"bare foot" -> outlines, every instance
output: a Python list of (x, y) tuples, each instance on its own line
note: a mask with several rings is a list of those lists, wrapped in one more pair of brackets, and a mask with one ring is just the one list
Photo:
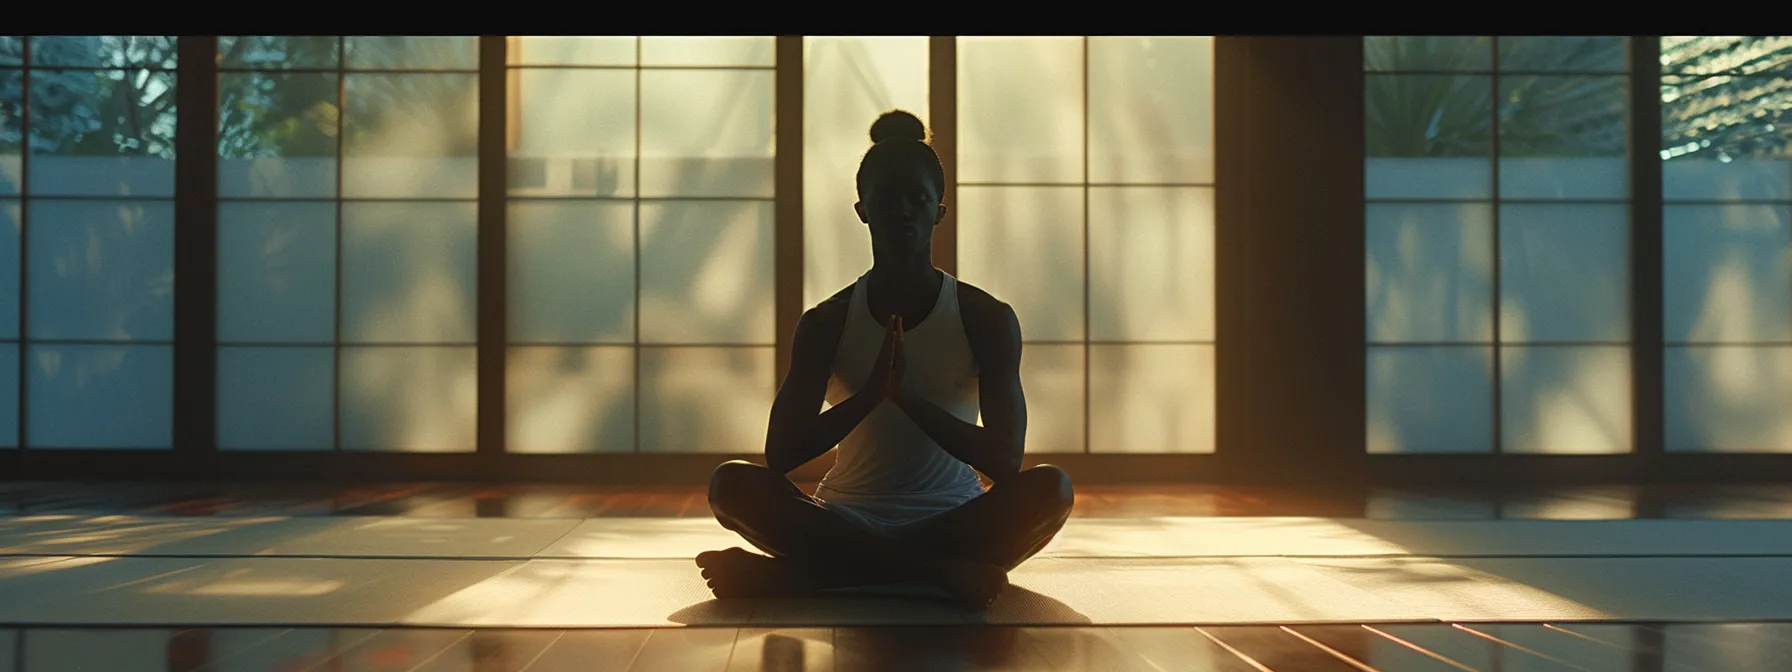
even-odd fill
[(964, 561), (952, 561), (939, 566), (936, 572), (936, 582), (951, 594), (961, 607), (972, 611), (983, 612), (1008, 585), (1007, 572), (997, 566), (980, 564)]
[(812, 592), (818, 587), (788, 562), (735, 547), (720, 551), (711, 551), (698, 554), (696, 561), (712, 592), (718, 599), (781, 596)]

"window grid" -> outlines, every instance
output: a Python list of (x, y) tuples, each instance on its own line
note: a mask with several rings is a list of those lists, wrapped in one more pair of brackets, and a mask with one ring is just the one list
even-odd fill
[[(1077, 46), (1081, 80), (1079, 146), (1081, 154), (1079, 180), (1016, 180), (958, 179), (956, 188), (986, 188), (990, 191), (1017, 188), (1075, 188), (1082, 199), (1080, 230), (1081, 298), (1080, 339), (1023, 336), (1024, 346), (1080, 346), (1082, 360), (1080, 370), (1081, 454), (1125, 454), (1133, 451), (1108, 450), (1096, 451), (1094, 375), (1099, 372), (1093, 360), (1098, 346), (1121, 346), (1132, 348), (1151, 346), (1207, 346), (1211, 352), (1218, 341), (1212, 336), (1203, 339), (1125, 338), (1095, 338), (1094, 331), (1095, 287), (1092, 218), (1094, 213), (1092, 197), (1097, 189), (1196, 188), (1211, 190), (1216, 186), (1213, 180), (1193, 181), (1136, 180), (1100, 181), (1092, 180), (1096, 129), (1092, 121), (1093, 103), (1091, 93), (1097, 74), (1091, 70), (1091, 36), (1079, 36)], [(1160, 455), (1203, 455), (1212, 454), (1163, 446), (1152, 450), (1133, 453)], [(957, 134), (962, 157), (964, 132), (960, 130)], [(959, 124), (967, 123), (965, 114), (961, 111), (957, 118)], [(1211, 435), (1196, 440), (1204, 444), (1211, 441)], [(1206, 373), (1210, 380), (1217, 377), (1215, 369)], [(1184, 388), (1182, 394), (1195, 395), (1195, 390)], [(965, 84), (960, 80), (956, 86), (962, 91)], [(1030, 404), (1036, 396), (1029, 393)], [(1039, 453), (1045, 455), (1065, 453)]]
[(335, 69), (337, 114), (335, 120), (335, 168), (333, 196), (334, 228), (332, 323), (332, 358), (330, 382), (331, 452), (342, 453), (341, 409), (342, 365), (342, 295), (344, 180), (346, 118), (349, 110), (346, 91), (347, 67), (346, 39), (339, 35), (334, 37), (337, 52)]
[[(668, 351), (775, 351), (776, 345), (763, 342), (718, 341), (713, 339), (700, 342), (644, 340), (642, 315), (644, 303), (643, 205), (701, 202), (726, 203), (776, 203), (778, 195), (687, 195), (675, 193), (648, 196), (642, 184), (645, 137), (645, 76), (650, 72), (776, 72), (779, 67), (802, 67), (802, 63), (762, 65), (645, 65), (647, 45), (641, 36), (633, 36), (633, 65), (606, 64), (602, 65), (531, 62), (518, 57), (524, 36), (505, 37), (506, 106), (510, 136), (504, 160), (513, 161), (520, 146), (516, 132), (525, 116), (523, 110), (533, 103), (521, 94), (521, 74), (536, 71), (625, 71), (632, 74), (633, 102), (632, 155), (628, 169), (632, 183), (630, 195), (519, 194), (506, 187), (506, 218), (512, 205), (534, 203), (631, 203), (629, 222), (632, 276), (630, 322), (626, 342), (607, 340), (572, 341), (508, 336), (503, 346), (507, 363), (515, 349), (574, 348), (591, 351), (628, 348), (633, 367), (627, 395), (632, 409), (628, 454), (660, 453), (664, 451), (644, 451), (643, 421), (650, 390), (642, 376), (649, 354)], [(505, 454), (551, 454), (517, 445), (513, 429), (521, 419), (510, 416), (509, 398), (505, 403), (507, 433), (504, 450)], [(617, 454), (601, 446), (579, 450), (575, 454)], [(710, 451), (697, 446), (668, 454), (698, 454)], [(514, 307), (517, 290), (513, 284), (505, 301)], [(515, 227), (507, 225), (506, 229), (514, 247)], [(510, 265), (528, 265), (527, 260), (511, 259)], [(509, 324), (514, 308), (507, 308), (504, 318)], [(507, 389), (506, 397), (515, 397), (516, 391)], [(774, 126), (778, 112), (774, 96)], [(743, 444), (753, 443), (750, 436)]]
[(1088, 454), (1093, 452), (1092, 414), (1093, 410), (1092, 387), (1092, 347), (1089, 342), (1091, 335), (1091, 304), (1090, 243), (1090, 154), (1089, 149), (1091, 132), (1089, 91), (1091, 78), (1090, 63), (1089, 38), (1085, 36), (1080, 39), (1082, 86), (1081, 115), (1082, 126), (1081, 133), (1082, 149), (1081, 176), (1082, 206), (1082, 273), (1083, 277), (1082, 336), (1083, 391), (1082, 408), (1083, 423), (1082, 452)]
[[(1722, 143), (1712, 143), (1712, 138), (1733, 128), (1706, 127), (1714, 134), (1700, 141), (1683, 135), (1668, 137), (1680, 129), (1669, 128), (1670, 105), (1713, 96), (1700, 85), (1742, 81), (1765, 82), (1792, 78), (1792, 61), (1784, 57), (1785, 36), (1761, 39), (1747, 46), (1760, 48), (1747, 63), (1718, 68), (1692, 66), (1692, 62), (1712, 52), (1741, 45), (1723, 45), (1726, 40), (1745, 39), (1710, 36), (1663, 36), (1656, 38), (1660, 56), (1659, 78), (1662, 127), (1657, 136), (1663, 192), (1658, 206), (1665, 222), (1669, 209), (1686, 206), (1792, 208), (1792, 188), (1779, 184), (1783, 198), (1766, 198), (1744, 195), (1692, 197), (1675, 194), (1668, 167), (1705, 161), (1699, 157), (1715, 152), (1727, 163), (1733, 160)], [(1716, 454), (1783, 453), (1792, 447), (1774, 439), (1785, 435), (1783, 431), (1764, 441), (1759, 433), (1744, 440), (1739, 433), (1723, 438), (1701, 429), (1697, 419), (1679, 416), (1672, 408), (1679, 405), (1684, 413), (1732, 414), (1735, 426), (1761, 423), (1786, 427), (1784, 407), (1769, 417), (1749, 417), (1749, 411), (1719, 406), (1699, 406), (1703, 403), (1717, 404), (1741, 402), (1689, 402), (1690, 396), (1716, 391), (1684, 378), (1664, 381), (1663, 451), (1672, 454)], [(1681, 368), (1681, 375), (1710, 378), (1712, 369), (1726, 368), (1716, 361), (1671, 368), (1674, 358), (1703, 353), (1710, 355), (1751, 352), (1766, 358), (1771, 351), (1792, 351), (1792, 341), (1751, 335), (1745, 339), (1714, 340), (1684, 333), (1664, 333), (1661, 350), (1654, 357), (1665, 369)], [(1775, 126), (1784, 117), (1786, 107), (1757, 108), (1755, 117)], [(1777, 92), (1762, 91), (1757, 99), (1737, 100), (1736, 104), (1774, 105), (1769, 99), (1777, 93), (1783, 101), (1787, 85), (1781, 84)], [(1755, 381), (1771, 379), (1778, 374), (1760, 360), (1753, 362)], [(1658, 319), (1664, 328), (1676, 318), (1665, 307)], [(1705, 41), (1716, 48), (1700, 52), (1697, 41)], [(1792, 162), (1782, 144), (1777, 159)], [(1769, 396), (1786, 391), (1771, 389), (1754, 393)], [(1683, 128), (1691, 119), (1672, 119)], [(1787, 291), (1782, 285), (1759, 291)], [(1712, 109), (1703, 114), (1717, 115), (1722, 109)], [(1663, 278), (1670, 283), (1686, 280), (1682, 278)], [(1707, 298), (1699, 305), (1710, 308)]]
[[(132, 63), (129, 57), (111, 65), (50, 65), (35, 63), (34, 53), (42, 35), (15, 36), (20, 52), (19, 63), (0, 66), (0, 74), (17, 73), (20, 82), (19, 133), (19, 169), (16, 194), (0, 199), (0, 204), (16, 203), (19, 253), (17, 310), (18, 330), (16, 337), (1, 342), (11, 345), (16, 353), (16, 431), (11, 448), (19, 451), (115, 449), (169, 453), (174, 447), (175, 418), (172, 393), (177, 372), (170, 371), (166, 438), (153, 443), (126, 446), (77, 444), (34, 447), (30, 439), (31, 378), (32, 346), (111, 346), (132, 351), (165, 350), (171, 363), (174, 358), (174, 316), (170, 306), (170, 336), (164, 339), (33, 338), (30, 331), (32, 201), (44, 203), (83, 203), (132, 202), (168, 204), (171, 238), (177, 238), (179, 225), (175, 215), (178, 177), (171, 174), (168, 193), (124, 196), (103, 194), (35, 193), (31, 185), (33, 157), (33, 110), (32, 81), (35, 73), (149, 73), (165, 75), (173, 85), (166, 94), (175, 115), (179, 114), (178, 82), (179, 60), (178, 37), (167, 36), (168, 57), (177, 61), (173, 66)], [(168, 150), (177, 154), (183, 147), (178, 131), (170, 139)], [(134, 156), (115, 152), (104, 156), (115, 158)], [(129, 97), (125, 105), (136, 106), (141, 101)]]
[[(352, 205), (478, 204), (478, 195), (458, 196), (347, 194), (351, 103), (348, 88), (349, 76), (388, 77), (395, 75), (454, 76), (478, 76), (477, 68), (404, 68), (354, 67), (349, 61), (349, 45), (346, 36), (327, 36), (333, 67), (219, 67), (216, 76), (220, 82), (231, 76), (260, 75), (280, 77), (299, 74), (334, 76), (333, 90), (316, 100), (336, 107), (327, 127), (332, 134), (327, 150), (316, 157), (290, 154), (284, 149), (266, 158), (281, 160), (330, 157), (332, 164), (328, 179), (330, 196), (294, 195), (281, 188), (272, 196), (259, 195), (252, 189), (240, 195), (215, 197), (214, 208), (230, 204), (312, 204), (329, 207), (332, 267), (327, 273), (333, 288), (328, 295), (329, 342), (319, 342), (314, 338), (219, 338), (214, 353), (220, 356), (227, 351), (266, 348), (291, 351), (313, 348), (329, 348), (328, 439), (318, 436), (319, 443), (272, 448), (220, 442), (220, 452), (379, 452), (383, 453), (444, 452), (444, 448), (380, 445), (361, 446), (353, 450), (345, 447), (344, 410), (344, 383), (351, 380), (343, 370), (346, 347), (354, 353), (409, 351), (413, 353), (440, 352), (445, 349), (464, 350), (476, 347), (477, 337), (439, 340), (371, 336), (346, 342), (345, 253), (352, 251), (345, 239), (345, 216)], [(220, 408), (212, 429), (220, 434), (227, 425), (245, 422), (240, 416), (225, 416)], [(476, 453), (476, 441), (468, 439), (447, 447), (445, 452)], [(232, 36), (239, 40), (265, 39), (279, 36)], [(228, 395), (219, 395), (214, 408), (228, 399)], [(232, 288), (219, 285), (220, 298)], [(212, 150), (221, 162), (224, 158), (215, 145)], [(387, 431), (376, 425), (375, 432)], [(220, 246), (212, 254), (225, 251)]]
[[(340, 247), (341, 209), (340, 187), (342, 179), (341, 151), (342, 135), (341, 131), (342, 121), (339, 116), (336, 123), (338, 128), (336, 180), (338, 187), (338, 197), (334, 199), (218, 199), (224, 201), (251, 200), (255, 202), (305, 201), (314, 200), (319, 202), (328, 201), (334, 203), (338, 211), (335, 226), (338, 231), (336, 242), (338, 253), (336, 273), (338, 278), (335, 289), (337, 296), (335, 300), (336, 323), (332, 330), (337, 332), (336, 341), (325, 345), (336, 346), (340, 345), (341, 275)], [(19, 205), (20, 247), (22, 255), (28, 246), (26, 237), (29, 231), (29, 208), (25, 206), (32, 197), (29, 192), (31, 152), (27, 144), (20, 153), (21, 173), (19, 177), (20, 188), (18, 195), (7, 197)], [(30, 54), (31, 40), (24, 40), (22, 47), (26, 56), (20, 63), (0, 68), (0, 72), (17, 72), (25, 84), (22, 94), (25, 103), (20, 117), (21, 129), (29, 129), (31, 120), (29, 74), (32, 69)], [(18, 269), (20, 284), (19, 309), (20, 331), (17, 337), (9, 340), (18, 349), (21, 365), (25, 362), (25, 350), (28, 330), (27, 321), (27, 261), (22, 258)], [(20, 366), (20, 377), (17, 381), (19, 416), (18, 420), (17, 449), (26, 449), (27, 395), (24, 367)], [(1671, 200), (1674, 205), (1691, 204), (1725, 205), (1736, 204), (1757, 204), (1784, 205), (1786, 200)], [(1089, 156), (1085, 151), (1084, 160), (1084, 183), (1080, 185), (1067, 184), (1058, 186), (1084, 186), (1085, 200), (1084, 206), (1085, 214), (1084, 231), (1085, 241), (1084, 259), (1086, 273), (1089, 255), (1086, 244), (1088, 233), (1087, 211), (1089, 207), (1087, 199), (1089, 188), (1096, 185), (1087, 182)], [(1406, 347), (1430, 345), (1442, 346), (1489, 345), (1495, 348), (1496, 356), (1501, 343), (1497, 325), (1495, 321), (1495, 338), (1487, 342), (1441, 343), (1399, 343)], [(1496, 73), (1495, 86), (1497, 90), (1497, 74), (1548, 74), (1554, 76), (1570, 76), (1580, 74), (1608, 76), (1612, 73), (1580, 73), (1557, 71), (1532, 73), (1525, 71), (1498, 71), (1498, 59), (1495, 57), (1493, 67)], [(1499, 148), (1496, 134), (1491, 150), (1495, 168), (1492, 177), (1496, 185), (1493, 198), (1496, 202), (1520, 203), (1524, 201), (1516, 199), (1502, 199), (1498, 198), (1497, 181), (1500, 175), (1497, 166)], [(1781, 346), (1792, 344), (1773, 341), (1761, 341), (1745, 343), (1720, 343), (1727, 347), (1748, 347)], [(1482, 200), (1465, 200), (1455, 201), (1442, 199), (1409, 201), (1402, 199), (1373, 199), (1378, 203), (1423, 202), (1459, 202), (1476, 203), (1487, 202)], [(120, 197), (94, 195), (57, 197), (56, 200), (133, 200)], [(338, 67), (329, 69), (283, 69), (278, 72), (328, 72), (340, 74), (346, 70), (339, 59)], [(404, 73), (409, 72), (438, 74), (448, 72), (475, 72), (468, 70), (452, 70), (430, 69), (426, 70), (399, 70), (379, 71), (385, 73)], [(637, 92), (640, 69), (728, 69), (724, 68), (705, 68), (686, 66), (637, 66)], [(77, 71), (102, 71), (119, 69), (104, 67), (66, 67), (44, 68), (39, 65), (38, 69), (47, 69)], [(1552, 204), (1573, 203), (1577, 202), (1594, 203), (1627, 204), (1626, 200), (1593, 200), (1582, 201), (1560, 200), (1545, 201)], [(1081, 344), (1085, 346), (1085, 375), (1088, 367), (1087, 346), (1100, 343), (1087, 339), (1073, 342), (1043, 341), (1038, 343), (1056, 343)], [(1463, 74), (1455, 71), (1389, 71), (1388, 74)], [(268, 70), (237, 68), (220, 68), (220, 73), (268, 72)], [(344, 109), (343, 79), (339, 77), (337, 84), (338, 91), (337, 102), (339, 109)], [(1702, 341), (1670, 342), (1669, 346), (1721, 345)], [(1584, 343), (1574, 342), (1580, 345), (1634, 345), (1628, 342), (1589, 341)], [(1725, 76), (1725, 73), (1685, 73), (1680, 76), (1706, 78)], [(424, 198), (402, 199), (386, 199), (371, 198), (362, 200), (374, 202), (387, 200), (408, 202), (436, 200)], [(1084, 97), (1084, 109), (1085, 143), (1087, 140), (1087, 128), (1089, 121), (1087, 116), (1088, 94), (1085, 88)], [(1089, 288), (1086, 283), (1084, 287), (1085, 299), (1084, 313), (1085, 330), (1089, 319), (1088, 310), (1088, 298)], [(114, 341), (90, 341), (75, 339), (66, 342), (73, 344), (112, 344)], [(605, 69), (613, 66), (530, 66), (540, 68), (581, 67), (595, 69)], [(147, 341), (131, 341), (141, 345), (169, 345), (171, 341)], [(339, 411), (333, 397), (339, 392), (339, 385), (332, 384), (332, 413)], [(636, 172), (639, 170), (639, 140), (640, 130), (637, 123), (636, 133), (637, 139)], [(401, 346), (408, 345), (404, 343), (364, 344), (368, 347)], [(1497, 238), (1499, 209), (1495, 206), (1492, 213)], [(160, 72), (173, 72), (171, 68), (130, 68)], [(1084, 41), (1085, 75), (1087, 72), (1087, 40)], [(738, 69), (770, 69), (762, 66), (746, 66)], [(1754, 76), (1768, 76), (1772, 73), (1752, 72), (1747, 74)], [(1525, 345), (1570, 344), (1564, 343), (1537, 342)], [(1088, 387), (1085, 383), (1085, 412), (1087, 412)], [(981, 183), (961, 182), (960, 186), (975, 186)], [(1498, 320), (1500, 312), (1496, 309), (1492, 313), (1492, 319)], [(455, 203), (469, 199), (442, 199)], [(296, 346), (302, 343), (281, 343), (282, 346)], [(1650, 317), (1646, 315), (1633, 315), (1633, 319)], [(257, 345), (254, 343), (233, 343), (233, 345)], [(339, 56), (342, 40), (337, 38)], [(1495, 432), (1501, 426), (1496, 417)], [(1496, 279), (1494, 288), (1497, 293), (1499, 285)], [(684, 347), (669, 344), (660, 347)], [(332, 435), (336, 434), (340, 429), (332, 428)], [(636, 197), (634, 201), (652, 200)], [(1496, 262), (1493, 271), (1498, 274), (1498, 266)], [(1499, 442), (1495, 441), (1495, 449), (1499, 451)], [(1497, 123), (1492, 132), (1498, 134)], [(635, 328), (638, 333), (639, 325), (638, 319)], [(1371, 347), (1385, 344), (1371, 343)], [(332, 371), (333, 378), (340, 372)], [(1497, 375), (1494, 384), (1499, 385)], [(1089, 446), (1085, 440), (1085, 452)], [(637, 97), (637, 108), (641, 105)], [(1085, 435), (1089, 430), (1085, 424)], [(637, 301), (636, 312), (640, 308)], [(636, 378), (640, 375), (637, 369)]]
[(21, 60), (16, 69), (20, 76), (21, 88), (20, 127), (20, 164), (16, 200), (18, 205), (19, 249), (18, 332), (13, 343), (18, 363), (15, 382), (17, 399), (16, 408), (17, 417), (14, 447), (21, 451), (28, 450), (28, 370), (27, 343), (29, 331), (29, 237), (31, 229), (29, 211), (31, 161), (30, 140), (31, 118), (31, 71), (33, 39), (28, 36), (20, 36)]
[[(1505, 444), (1504, 363), (1506, 348), (1603, 347), (1635, 347), (1634, 342), (1593, 339), (1509, 341), (1502, 333), (1502, 214), (1504, 205), (1633, 205), (1634, 195), (1624, 198), (1540, 198), (1503, 196), (1501, 192), (1500, 86), (1503, 77), (1604, 78), (1625, 77), (1628, 86), (1636, 86), (1627, 64), (1624, 71), (1502, 69), (1499, 39), (1504, 36), (1488, 36), (1489, 65), (1484, 69), (1371, 68), (1366, 61), (1363, 69), (1368, 77), (1457, 76), (1487, 76), (1489, 88), (1489, 152), (1486, 163), (1490, 168), (1488, 197), (1365, 198), (1365, 205), (1488, 205), (1490, 260), (1489, 270), (1490, 300), (1489, 321), (1492, 338), (1451, 341), (1383, 341), (1366, 337), (1366, 347), (1372, 352), (1378, 349), (1434, 348), (1490, 350), (1491, 455), (1510, 454)], [(1624, 454), (1634, 453), (1640, 437), (1632, 435)], [(1402, 451), (1391, 454), (1424, 455), (1430, 451)], [(1629, 320), (1638, 319), (1632, 309)], [(1627, 51), (1632, 40), (1625, 38)], [(1626, 96), (1626, 113), (1630, 106)]]

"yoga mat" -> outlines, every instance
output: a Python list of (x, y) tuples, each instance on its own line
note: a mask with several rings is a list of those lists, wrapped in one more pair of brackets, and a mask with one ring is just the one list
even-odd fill
[(1792, 619), (1792, 558), (1509, 558), (1460, 562), (1434, 558), (1289, 559), (1285, 558), (1227, 558), (1039, 559), (1013, 572), (1012, 585), (985, 614), (964, 613), (918, 591), (762, 600), (712, 600), (692, 562), (673, 560), (547, 560), (513, 561), (253, 558), (207, 560), (156, 558), (73, 558), (6, 570), (0, 624), (33, 624), (174, 626), (306, 624), (340, 626), (569, 627), (717, 625), (745, 627), (989, 623), (1024, 625), (1258, 624), (1471, 621), (1700, 621)]
[[(346, 517), (251, 518), (69, 517), (0, 519), (0, 554), (75, 555), (364, 557), (498, 559), (685, 559), (707, 550), (751, 546), (710, 518), (636, 518), (548, 519)], [(1393, 521), (1363, 519), (1145, 517), (1071, 519), (1038, 558), (1163, 557), (1492, 557), (1792, 556), (1792, 520), (1599, 520)]]

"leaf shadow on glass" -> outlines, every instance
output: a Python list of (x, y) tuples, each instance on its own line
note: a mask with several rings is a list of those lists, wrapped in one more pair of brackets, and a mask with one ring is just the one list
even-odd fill
[[(343, 337), (347, 343), (441, 343), (463, 347), (443, 350), (352, 349), (341, 366), (344, 443), (379, 450), (472, 450), (473, 387), (469, 387), (476, 284), (473, 203), (343, 203), (341, 260), (330, 254), (321, 259), (341, 270), (342, 288), (331, 282), (293, 282), (298, 277), (334, 276), (334, 268), (317, 268), (316, 246), (294, 246), (292, 226), (269, 227), (225, 253), (254, 253), (263, 259), (242, 264), (263, 290), (326, 292), (328, 297), (309, 297), (308, 303), (342, 301)], [(359, 195), (387, 198), (475, 196), (467, 177), (477, 159), (477, 129), (470, 112), (476, 109), (472, 75), (355, 73), (346, 83), (336, 73), (278, 72), (289, 67), (332, 67), (336, 62), (338, 39), (271, 36), (233, 36), (220, 40), (220, 59), (226, 67), (258, 67), (269, 71), (220, 73), (219, 143), (221, 196), (325, 199)], [(450, 43), (377, 42), (374, 48), (451, 49), (475, 38), (458, 38)], [(331, 331), (334, 311), (309, 312)], [(431, 61), (430, 53), (392, 56)], [(350, 104), (346, 117), (338, 102), (344, 92)], [(220, 266), (229, 267), (240, 260), (223, 259)], [(347, 194), (336, 193), (339, 179)]]
[[(644, 341), (652, 321), (660, 323), (654, 329), (685, 343), (756, 343), (770, 340), (772, 304), (770, 204), (744, 201), (725, 204), (713, 202), (659, 203), (643, 208), (637, 260), (643, 265), (640, 296)], [(770, 346), (713, 350), (712, 372), (678, 371), (677, 360), (696, 353), (687, 348), (655, 349), (660, 366), (643, 370), (640, 382), (642, 450), (673, 452), (754, 453), (760, 451), (775, 384), (761, 377), (772, 354)], [(772, 159), (753, 157), (726, 158), (687, 156), (658, 162), (666, 194), (698, 194), (712, 191), (712, 185), (737, 182), (744, 173), (772, 174)], [(758, 99), (741, 89), (708, 117), (713, 127), (703, 137), (725, 137), (728, 125), (771, 117), (763, 111), (743, 108)]]
[[(1368, 308), (1371, 342), (1490, 343), (1493, 311), (1499, 311), (1500, 341), (1513, 346), (1530, 341), (1628, 341), (1628, 271), (1618, 253), (1626, 248), (1624, 218), (1611, 206), (1503, 206), (1497, 242), (1483, 205), (1369, 205)], [(1605, 171), (1623, 170), (1627, 141), (1625, 81), (1622, 77), (1519, 76), (1502, 78), (1497, 102), (1488, 76), (1369, 75), (1366, 93), (1367, 146), (1371, 164), (1453, 157), (1491, 161), (1492, 124), (1498, 122), (1501, 192), (1520, 191), (1534, 198), (1619, 197), (1607, 184), (1628, 185), (1617, 175), (1583, 185), (1589, 160), (1615, 161)], [(1508, 350), (1501, 374), (1504, 418), (1491, 419), (1491, 378), (1473, 373), (1469, 351), (1427, 348), (1371, 352), (1369, 379), (1371, 403), (1393, 417), (1370, 417), (1371, 449), (1378, 452), (1487, 451), (1492, 422), (1502, 423), (1505, 449), (1532, 452), (1628, 452), (1630, 439), (1628, 406), (1602, 402), (1628, 387), (1628, 370), (1614, 371), (1604, 359), (1537, 357), (1538, 349)], [(1448, 61), (1459, 43), (1406, 41), (1366, 43), (1369, 62)], [(1535, 66), (1610, 56), (1577, 40), (1528, 42), (1521, 55)], [(1467, 185), (1439, 190), (1455, 194), (1487, 194), (1487, 187)], [(1500, 289), (1490, 286), (1494, 263), (1499, 263)], [(1424, 47), (1441, 52), (1433, 56), (1411, 53)], [(1462, 176), (1487, 179), (1486, 168)], [(1406, 436), (1417, 436), (1423, 447), (1408, 446)], [(1376, 53), (1397, 46), (1402, 54)]]
[[(1153, 380), (1148, 371), (1165, 369), (1162, 353), (1207, 346), (1155, 346), (1153, 340), (1208, 341), (1211, 308), (1211, 259), (1201, 258), (1212, 238), (1199, 230), (1201, 199), (1184, 193), (1205, 188), (1149, 185), (1206, 183), (1211, 149), (1205, 95), (1187, 89), (1206, 85), (1200, 38), (1091, 38), (1087, 69), (1081, 66), (1079, 38), (979, 40), (961, 61), (961, 102), (970, 112), (960, 117), (961, 132), (980, 156), (960, 166), (1000, 183), (1046, 182), (1065, 186), (960, 186), (957, 208), (962, 269), (965, 279), (1015, 306), (1028, 347), (1022, 358), (1030, 410), (1029, 452), (1195, 452), (1211, 448), (1208, 401), (1195, 394), (1212, 370), (1178, 366), (1180, 380)], [(1084, 82), (1042, 94), (1040, 74), (1006, 76), (1005, 71), (1042, 58)], [(1085, 339), (1120, 343), (1096, 346), (1086, 363), (1082, 347), (1035, 344), (1038, 340), (1076, 343)], [(1087, 188), (1079, 181), (1140, 185)]]
[[(1784, 406), (1792, 388), (1792, 357), (1785, 348), (1748, 345), (1752, 342), (1782, 342), (1792, 337), (1792, 258), (1787, 255), (1792, 240), (1792, 131), (1792, 41), (1783, 36), (1731, 37), (1662, 37), (1663, 72), (1661, 87), (1664, 212), (1666, 355), (1666, 449), (1675, 452), (1735, 451), (1792, 452), (1792, 419)], [(1682, 347), (1675, 342), (1725, 343), (1714, 347)], [(1673, 204), (1677, 200), (1698, 200), (1707, 204)], [(1751, 73), (1758, 76), (1733, 76), (1718, 73)]]
[[(16, 71), (0, 80), (0, 153), (15, 154), (25, 145), (32, 155), (32, 192), (40, 195), (172, 197), (176, 105), (173, 73), (130, 68), (172, 68), (175, 55), (172, 39), (105, 36), (34, 37), (30, 129), (21, 129), (24, 76)], [(33, 223), (30, 249), (31, 339), (162, 340), (172, 338), (173, 242), (172, 204), (166, 201), (92, 202), (37, 200), (28, 205)], [(168, 448), (169, 420), (161, 404), (143, 404), (171, 373), (166, 346), (40, 346), (29, 350), (23, 365), (33, 395), (31, 444), (46, 447), (97, 448), (105, 447)], [(20, 162), (15, 158), (0, 166), (1, 192), (18, 193)], [(87, 421), (95, 408), (112, 408), (117, 422), (97, 426)], [(69, 66), (122, 68), (117, 70), (58, 70)]]

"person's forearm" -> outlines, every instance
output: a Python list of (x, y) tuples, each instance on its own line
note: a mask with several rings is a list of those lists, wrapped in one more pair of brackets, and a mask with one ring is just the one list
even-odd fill
[(779, 474), (787, 474), (828, 451), (842, 440), (867, 417), (880, 401), (874, 390), (866, 389), (803, 423), (808, 429), (790, 440), (772, 442), (767, 448), (768, 467)]
[(994, 429), (964, 421), (932, 403), (915, 395), (904, 395), (895, 402), (931, 439), (949, 454), (994, 480), (998, 480), (1019, 471), (1021, 465), (1020, 452), (1013, 445), (1013, 440)]

